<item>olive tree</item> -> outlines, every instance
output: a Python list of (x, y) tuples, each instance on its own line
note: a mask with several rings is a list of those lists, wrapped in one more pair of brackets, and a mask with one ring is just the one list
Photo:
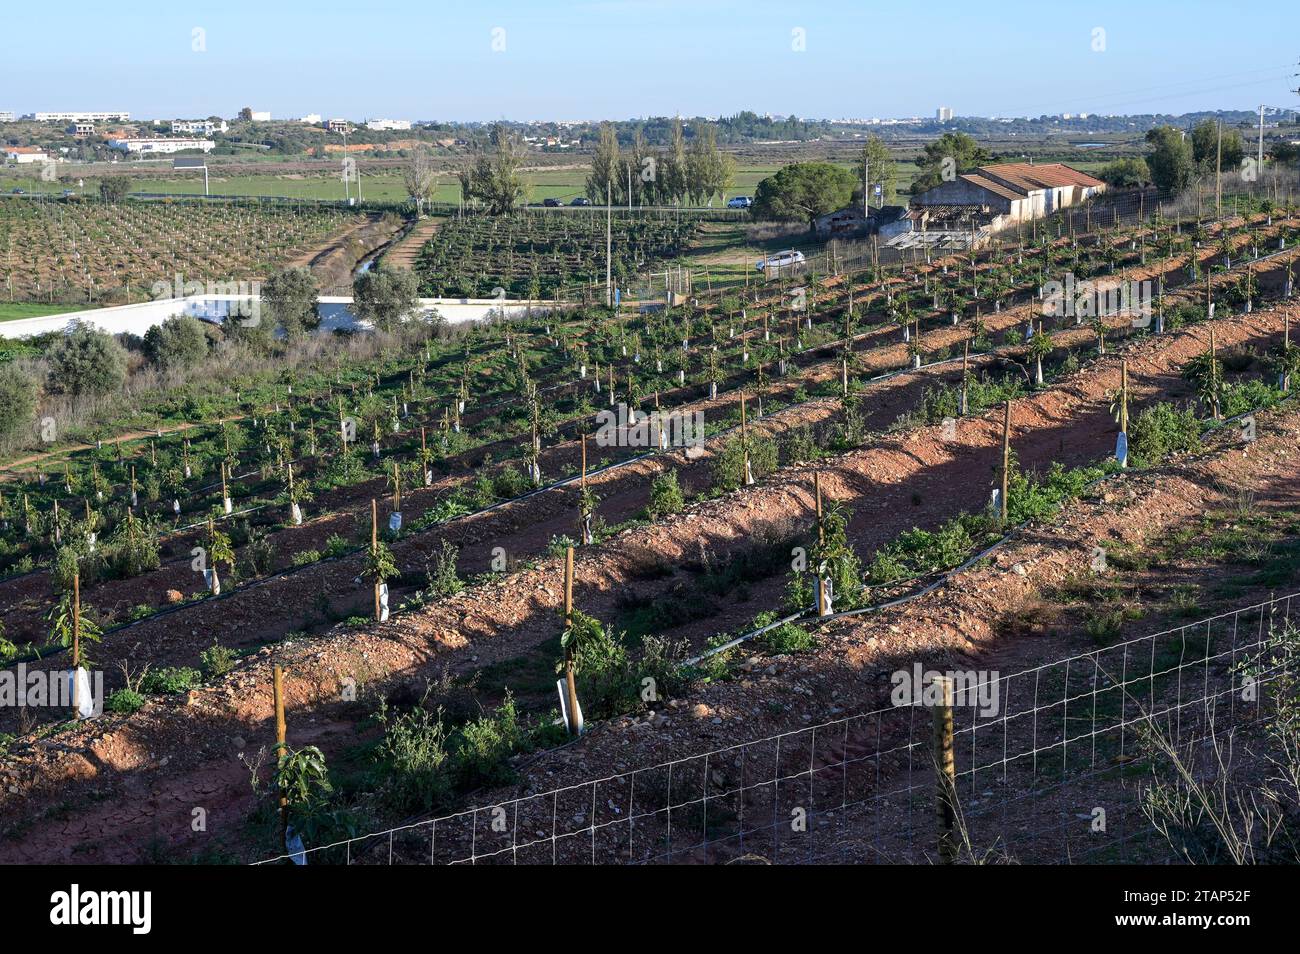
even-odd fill
[(378, 330), (390, 331), (416, 310), (418, 303), (418, 285), (413, 273), (406, 269), (391, 269), (381, 266), (359, 275), (353, 285), (354, 312), (358, 319), (371, 322)]
[(11, 438), (29, 423), (35, 410), (37, 401), (37, 382), (29, 375), (11, 363), (0, 364), (0, 440)]
[(167, 319), (160, 324), (152, 327), (145, 333), (143, 341), (145, 353), (152, 362), (167, 370), (181, 369), (193, 366), (206, 357), (208, 349), (208, 339), (200, 321), (190, 316), (178, 315)]
[(318, 296), (319, 286), (311, 272), (305, 268), (286, 268), (272, 275), (261, 287), (261, 306), (266, 312), (271, 327), (279, 326), (291, 340), (319, 327)]
[(65, 335), (57, 339), (45, 353), (49, 365), (48, 388), (54, 392), (78, 395), (100, 395), (119, 389), (125, 382), (127, 375), (127, 352), (110, 334), (84, 322), (76, 321)]

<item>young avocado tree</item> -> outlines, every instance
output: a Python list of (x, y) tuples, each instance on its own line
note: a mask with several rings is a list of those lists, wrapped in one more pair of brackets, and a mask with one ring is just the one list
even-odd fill
[(1044, 384), (1043, 363), (1044, 358), (1051, 354), (1052, 344), (1050, 336), (1046, 334), (1040, 323), (1029, 341), (1028, 348), (1028, 355), (1034, 363), (1034, 384), (1040, 387)]
[(89, 679), (83, 679), (82, 670), (93, 664), (85, 653), (83, 643), (99, 643), (102, 639), (102, 631), (94, 620), (82, 615), (80, 597), (79, 573), (74, 571), (72, 586), (63, 593), (59, 601), (51, 610), (46, 619), (50, 624), (49, 636), (51, 642), (72, 650), (72, 701), (75, 717), (79, 718), (90, 711), (86, 703), (95, 701), (82, 698), (83, 690), (89, 691)]
[(587, 485), (587, 463), (586, 434), (581, 436), (581, 463), (579, 505), (579, 528), (582, 544), (587, 545), (594, 543), (594, 515), (600, 499)]
[(209, 517), (208, 524), (206, 562), (204, 569), (210, 593), (215, 596), (221, 594), (221, 584), (217, 568), (219, 564), (226, 564), (233, 573), (236, 562), (236, 556), (229, 536), (216, 528), (214, 520)]
[(289, 504), (291, 525), (300, 526), (303, 522), (301, 504), (310, 500), (312, 495), (308, 487), (301, 481), (295, 480), (292, 460), (285, 460), (285, 467), (286, 473), (285, 498)]
[(389, 616), (387, 580), (399, 575), (393, 554), (384, 541), (380, 540), (378, 534), (377, 500), (372, 497), (372, 530), (371, 541), (366, 560), (366, 574), (373, 580), (374, 590), (374, 613), (377, 622), (386, 622)]
[(1195, 385), (1198, 397), (1204, 409), (1217, 421), (1220, 417), (1222, 386), (1222, 369), (1216, 354), (1214, 333), (1212, 328), (1207, 350), (1187, 364), (1182, 377)]
[[(796, 560), (787, 595), (793, 609), (806, 610), (812, 601), (818, 616), (827, 616), (859, 606), (862, 601), (862, 569), (860, 561), (847, 538), (847, 529), (850, 513), (838, 502), (825, 503), (822, 496), (820, 474), (814, 473), (815, 524), (816, 540), (808, 553), (806, 561)], [(812, 570), (812, 582), (810, 587), (805, 576), (808, 570)]]
[(1284, 341), (1279, 348), (1274, 360), (1279, 377), (1279, 388), (1285, 392), (1290, 392), (1293, 377), (1300, 372), (1300, 349), (1290, 341), (1289, 332), (1289, 315), (1285, 319)]

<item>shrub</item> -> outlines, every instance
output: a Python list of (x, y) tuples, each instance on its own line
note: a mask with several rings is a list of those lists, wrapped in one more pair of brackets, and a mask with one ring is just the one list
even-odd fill
[(34, 379), (11, 363), (2, 363), (0, 367), (0, 439), (9, 439), (31, 424), (37, 401), (37, 387)]
[(464, 725), (458, 732), (458, 743), (455, 750), (456, 773), (461, 785), (467, 788), (476, 788), (482, 785), (503, 784), (512, 780), (513, 774), (506, 762), (510, 756), (528, 745), (527, 733), (520, 724), (515, 703), (508, 690), (505, 699), (493, 714), (482, 716)]
[(529, 480), (522, 471), (512, 466), (506, 466), (499, 471), (492, 482), (493, 493), (497, 499), (511, 499), (521, 495), (530, 489)]
[[(757, 644), (766, 652), (772, 655), (781, 655), (810, 650), (816, 644), (813, 635), (805, 628), (794, 623), (785, 623), (768, 630), (755, 638)], [(769, 612), (758, 615), (753, 622), (754, 629), (769, 625), (776, 620), (776, 613)]]
[(664, 516), (680, 512), (685, 506), (685, 499), (675, 470), (669, 470), (655, 477), (650, 488), (650, 496), (647, 512), (651, 519), (658, 519)]
[(443, 803), (452, 790), (446, 728), (442, 720), (442, 709), (433, 714), (421, 706), (394, 715), (382, 701), (376, 717), (384, 733), (375, 753), (384, 766), (384, 795), (393, 808), (404, 813), (429, 810)]
[(269, 323), (273, 326), (279, 326), (291, 340), (319, 326), (318, 285), (310, 270), (303, 268), (286, 268), (272, 275), (261, 287), (262, 306), (269, 312)]
[(1273, 385), (1258, 379), (1225, 385), (1221, 394), (1222, 412), (1225, 417), (1234, 417), (1254, 410), (1273, 406), (1282, 396), (1282, 392)]
[(51, 390), (59, 393), (100, 395), (120, 389), (127, 377), (127, 352), (109, 334), (83, 322), (74, 322), (70, 331), (56, 339), (45, 354), (50, 368), (48, 383)]
[(180, 694), (201, 685), (202, 677), (200, 671), (191, 667), (166, 667), (156, 670), (152, 670), (143, 677), (140, 683), (140, 691), (149, 694)]
[(320, 551), (312, 549), (294, 553), (291, 559), (293, 567), (300, 567), (312, 564), (320, 560), (323, 557)]
[(326, 540), (325, 545), (324, 556), (330, 558), (337, 558), (348, 552), (350, 546), (347, 540), (337, 534), (331, 534)]
[(51, 579), (55, 590), (61, 592), (72, 590), (74, 577), (78, 574), (80, 567), (79, 553), (75, 547), (66, 544), (59, 547), (52, 560), (50, 569)]
[(429, 589), (438, 597), (447, 597), (456, 595), (464, 590), (464, 585), (457, 573), (458, 548), (448, 541), (444, 540), (441, 549), (427, 573)]
[(145, 333), (143, 341), (145, 354), (156, 364), (167, 370), (182, 369), (195, 365), (207, 356), (208, 342), (206, 334), (199, 320), (185, 315), (176, 315), (152, 327)]
[(1137, 463), (1150, 465), (1160, 462), (1172, 454), (1198, 450), (1201, 445), (1201, 424), (1194, 411), (1189, 407), (1180, 408), (1169, 402), (1163, 402), (1144, 409), (1130, 420), (1128, 435), (1130, 452)]
[(258, 576), (270, 573), (275, 561), (275, 546), (264, 530), (257, 528), (252, 528), (249, 533), (248, 538), (242, 553), (244, 565), (250, 576)]
[[(744, 478), (744, 450), (739, 434), (728, 439), (713, 461), (713, 475), (715, 488), (722, 491), (733, 491), (742, 486)], [(751, 474), (756, 482), (776, 469), (778, 462), (777, 446), (773, 440), (750, 433), (747, 439)]]
[(654, 695), (659, 698), (645, 701), (654, 702), (679, 695), (689, 689), (690, 677), (682, 664), (690, 645), (687, 640), (672, 642), (660, 636), (648, 635), (642, 641), (641, 652), (636, 680), (639, 687), (645, 688), (647, 679), (652, 680)]
[(152, 526), (140, 519), (130, 517), (121, 524), (105, 547), (105, 558), (108, 565), (118, 577), (129, 578), (157, 569), (160, 565), (160, 560), (157, 536)]
[(145, 698), (140, 692), (127, 688), (115, 690), (109, 695), (105, 702), (104, 709), (114, 713), (128, 715), (138, 711), (145, 703)]
[(233, 649), (214, 643), (215, 644), (200, 653), (200, 663), (204, 672), (209, 679), (218, 678), (230, 672), (233, 669), (238, 656)]

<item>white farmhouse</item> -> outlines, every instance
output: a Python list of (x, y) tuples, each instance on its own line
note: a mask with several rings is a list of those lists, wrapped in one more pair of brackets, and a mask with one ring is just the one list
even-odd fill
[(210, 140), (186, 138), (140, 137), (137, 138), (111, 139), (107, 142), (110, 148), (130, 154), (168, 154), (183, 151), (198, 150), (206, 153), (214, 149), (216, 144)]

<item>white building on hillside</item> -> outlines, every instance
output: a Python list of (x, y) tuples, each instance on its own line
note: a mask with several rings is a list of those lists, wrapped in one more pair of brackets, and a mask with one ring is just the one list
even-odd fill
[(205, 120), (172, 120), (169, 125), (172, 132), (201, 136), (208, 136), (217, 132), (224, 133), (228, 131), (228, 123), (224, 120), (216, 121), (204, 119)]
[(130, 154), (166, 154), (191, 150), (199, 150), (206, 153), (214, 149), (216, 144), (210, 140), (186, 138), (140, 137), (138, 138), (111, 139), (107, 142), (110, 148)]
[(125, 111), (91, 112), (35, 112), (29, 117), (39, 122), (58, 122), (62, 123), (91, 122), (124, 122), (130, 120), (130, 113)]
[(5, 157), (7, 161), (24, 164), (48, 161), (49, 157), (45, 152), (35, 147), (23, 147), (8, 147), (5, 151)]
[(368, 120), (365, 126), (369, 129), (379, 131), (408, 130), (412, 129), (412, 122), (407, 120), (379, 119), (377, 120)]

